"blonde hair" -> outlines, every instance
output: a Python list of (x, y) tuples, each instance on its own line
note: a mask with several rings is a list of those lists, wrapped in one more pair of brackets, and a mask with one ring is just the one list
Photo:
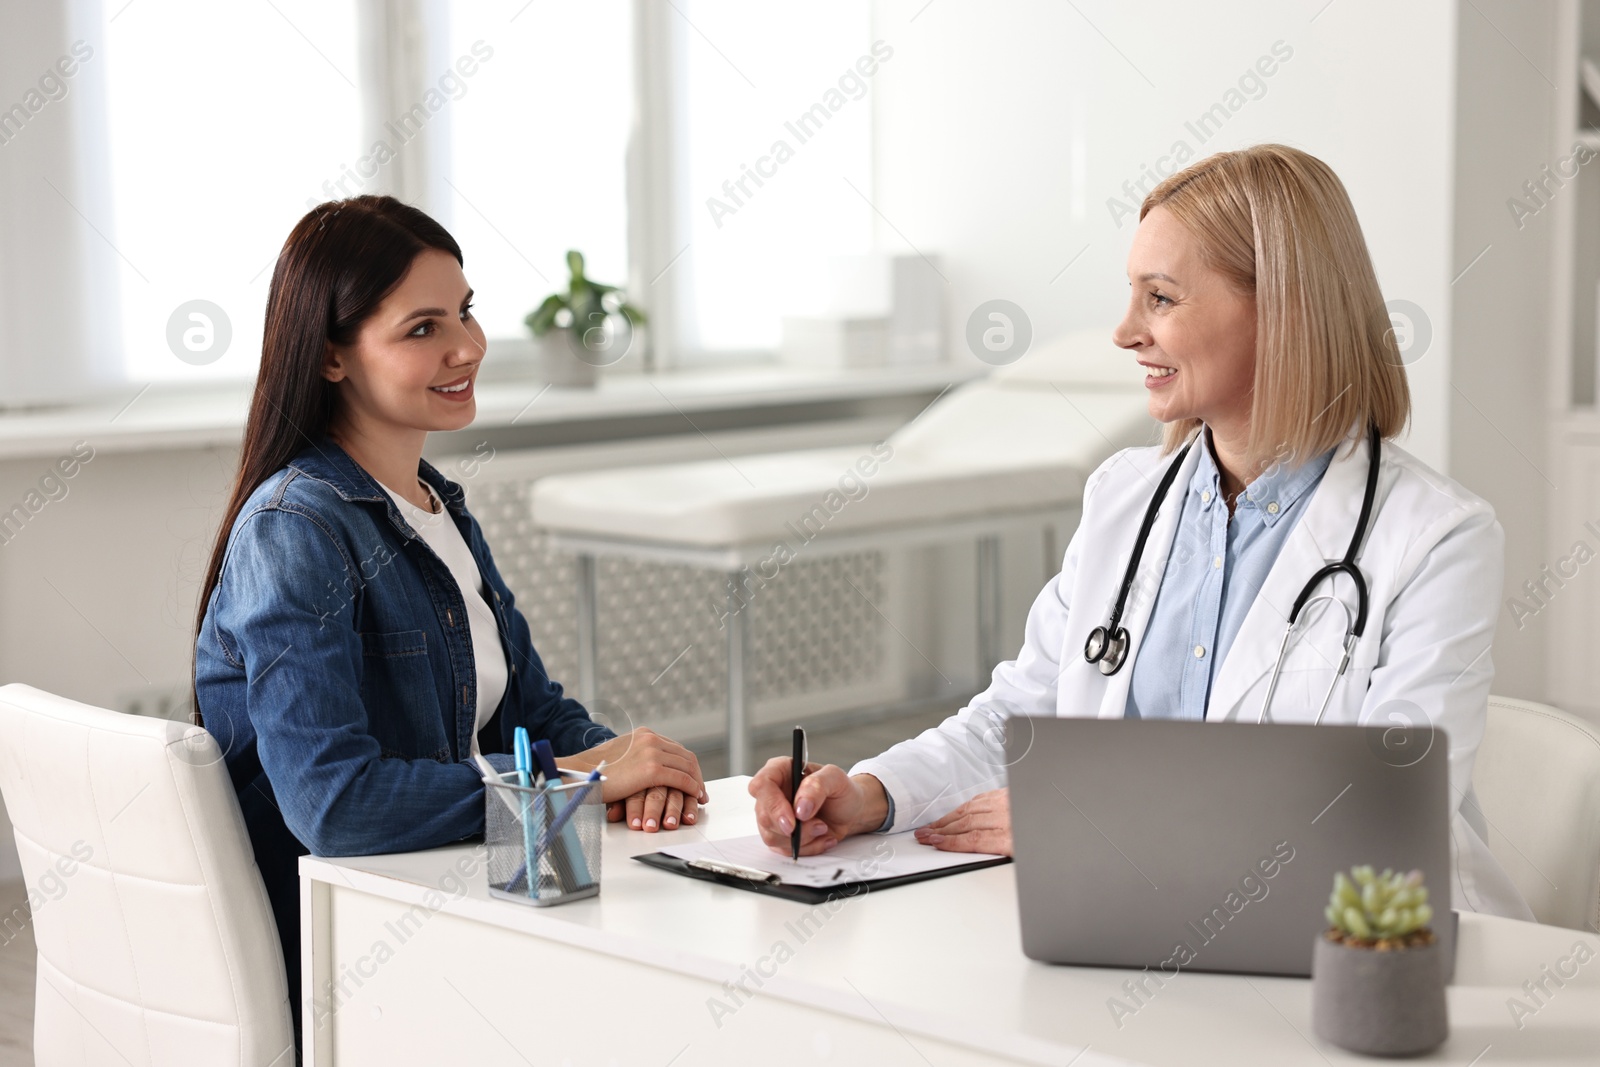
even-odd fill
[[(1171, 212), (1198, 243), (1201, 261), (1256, 301), (1256, 355), (1248, 452), (1258, 467), (1280, 460), (1294, 466), (1344, 441), (1354, 423), (1375, 423), (1382, 439), (1401, 433), (1410, 413), (1409, 390), (1398, 347), (1363, 235), (1344, 186), (1326, 163), (1302, 151), (1274, 143), (1215, 154), (1163, 180), (1142, 202), (1140, 220), (1158, 205)], [(1199, 428), (1199, 418), (1172, 422), (1165, 427), (1163, 455), (1175, 450)]]

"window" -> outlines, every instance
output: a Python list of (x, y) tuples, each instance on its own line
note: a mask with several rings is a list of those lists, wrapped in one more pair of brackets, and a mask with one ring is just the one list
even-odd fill
[(525, 338), (524, 318), (551, 292), (566, 289), (565, 253), (572, 248), (584, 253), (591, 278), (620, 286), (628, 280), (626, 159), (633, 122), (633, 44), (630, 0), (585, 0), (577, 4), (484, 4), (464, 1), (450, 4), (443, 33), (433, 34), (427, 70), (434, 81), (463, 57), (478, 57), (476, 74), (460, 80), (459, 95), (445, 108), (446, 135), (435, 142), (434, 168), (427, 195), (431, 211), (462, 245), (468, 278), (477, 294), (475, 311), (489, 338)]
[[(656, 366), (766, 356), (778, 345), (780, 320), (828, 290), (828, 259), (872, 250), (872, 77), (893, 51), (872, 40), (870, 5), (848, 0), (762, 6), (723, 0), (588, 0), (576, 5), (519, 0), (287, 0), (242, 4), (191, 0), (83, 1), (70, 5), (8, 5), (0, 14), (0, 34), (45, 66), (80, 36), (94, 52), (61, 104), (3, 138), (6, 156), (51, 179), (57, 198), (0, 237), (15, 307), (54, 301), (45, 318), (76, 325), (53, 340), (66, 355), (48, 362), (31, 336), (0, 352), (0, 382), (15, 396), (70, 399), (93, 374), (119, 383), (237, 381), (255, 374), (271, 271), (286, 234), (312, 203), (361, 193), (390, 192), (434, 214), (460, 241), (486, 333), (508, 352), (528, 343), (523, 318), (550, 292), (566, 287), (566, 250), (582, 250), (593, 278), (622, 286), (652, 315)], [(49, 247), (53, 272), (18, 267)], [(200, 300), (221, 311), (192, 317), (187, 306)]]
[(872, 77), (882, 60), (873, 56), (869, 5), (847, 0), (821, 0), (803, 5), (754, 5), (733, 0), (677, 0), (680, 39), (674, 79), (681, 104), (681, 130), (673, 140), (680, 183), (671, 255), (679, 257), (664, 276), (672, 279), (677, 329), (672, 342), (682, 361), (776, 349), (781, 314), (803, 310), (825, 290), (828, 258), (870, 252), (873, 232), (871, 153)]
[[(109, 238), (99, 254), (115, 261), (115, 290), (99, 298), (118, 307), (123, 368), (133, 382), (252, 376), (259, 357), (265, 300), (275, 258), (289, 230), (307, 209), (307, 199), (327, 199), (323, 183), (336, 180), (360, 155), (360, 90), (355, 3), (326, 0), (274, 0), (273, 4), (220, 4), (206, 0), (158, 0), (106, 7), (103, 29), (109, 165), (109, 218), (86, 219)], [(168, 322), (178, 307), (196, 299), (210, 301), (225, 313), (232, 336), (223, 355), (208, 363), (202, 342), (219, 343), (222, 323), (183, 319), (182, 333), (195, 329), (191, 361), (176, 357), (168, 342)]]
[[(144, 0), (135, 7), (108, 10), (105, 26), (110, 173), (108, 220), (96, 220), (123, 261), (110, 302), (119, 307), (124, 375), (134, 381), (246, 377), (255, 373), (271, 267), (287, 233), (312, 203), (343, 196), (386, 191), (420, 205), (449, 228), (463, 248), (481, 322), (492, 339), (524, 339), (523, 317), (549, 292), (566, 286), (565, 251), (583, 250), (594, 278), (621, 283), (628, 277), (626, 157), (632, 124), (633, 60), (630, 0), (588, 0), (582, 5), (451, 3), (426, 5), (421, 22), (406, 25), (395, 6), (304, 0), (225, 6), (198, 0)], [(212, 362), (175, 358), (168, 342), (169, 319), (179, 306), (201, 298), (222, 308), (232, 333), (226, 354)], [(186, 325), (202, 340), (219, 324)], [(250, 48), (218, 45), (249, 40)]]

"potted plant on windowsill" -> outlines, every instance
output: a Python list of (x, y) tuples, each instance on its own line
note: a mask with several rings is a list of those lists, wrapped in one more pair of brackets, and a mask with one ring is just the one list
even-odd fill
[(553, 385), (592, 387), (597, 379), (597, 369), (620, 361), (631, 348), (637, 328), (645, 324), (646, 318), (641, 310), (627, 302), (620, 288), (591, 281), (585, 274), (585, 259), (580, 252), (573, 250), (565, 255), (570, 275), (567, 292), (551, 294), (524, 319), (539, 347), (539, 377)]
[(1388, 1056), (1418, 1055), (1439, 1046), (1449, 1034), (1445, 992), (1446, 967), (1441, 945), (1428, 926), (1432, 913), (1420, 870), (1403, 874), (1387, 869), (1377, 875), (1369, 865), (1336, 874), (1334, 887), (1325, 914), (1331, 927), (1317, 938), (1313, 958), (1312, 1022), (1317, 1036), (1354, 1053)]

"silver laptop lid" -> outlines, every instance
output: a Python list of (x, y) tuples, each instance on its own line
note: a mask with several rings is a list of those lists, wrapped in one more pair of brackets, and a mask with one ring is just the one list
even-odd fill
[(1060, 718), (1012, 718), (1006, 744), (1023, 950), (1031, 959), (1059, 963), (1160, 969), (1169, 976), (1185, 969), (1287, 975), (1309, 975), (1313, 941), (1327, 925), (1323, 912), (1337, 871), (1360, 865), (1422, 870), (1448, 959), (1453, 959), (1453, 917), (1450, 912), (1447, 741), (1442, 731), (1407, 727), (1315, 726)]

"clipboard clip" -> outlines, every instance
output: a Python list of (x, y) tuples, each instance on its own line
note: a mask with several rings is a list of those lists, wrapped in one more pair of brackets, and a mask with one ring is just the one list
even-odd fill
[(728, 862), (705, 858), (686, 861), (685, 866), (719, 875), (731, 877), (750, 882), (770, 885), (781, 884), (781, 877), (772, 873)]

